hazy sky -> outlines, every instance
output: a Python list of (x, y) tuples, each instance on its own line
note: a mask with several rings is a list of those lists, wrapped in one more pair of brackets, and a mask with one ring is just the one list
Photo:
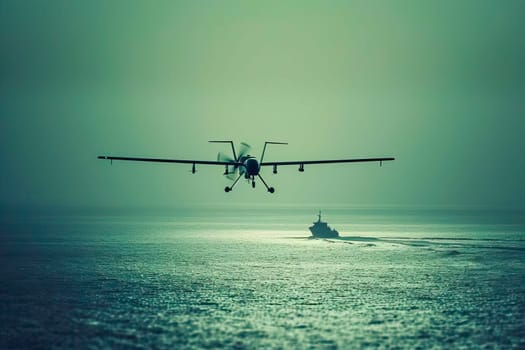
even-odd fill
[[(0, 204), (4, 206), (168, 206), (189, 203), (245, 202), (374, 205), (451, 205), (525, 208), (525, 138), (525, 29), (525, 1), (259, 1), (102, 1), (0, 1)], [(222, 190), (230, 182), (222, 176), (223, 167), (198, 167), (198, 173), (192, 176), (187, 165), (137, 164), (96, 160), (97, 155), (149, 156), (214, 160), (218, 151), (228, 152), (228, 147), (206, 143), (213, 138), (250, 142), (253, 154), (259, 156), (264, 140), (289, 141), (289, 145), (268, 149), (267, 160), (279, 160), (395, 156), (397, 160), (383, 165), (365, 164), (309, 166), (300, 174), (295, 166), (280, 169), (275, 177), (268, 168), (262, 174), (277, 193), (269, 195), (260, 183), (255, 190), (243, 182), (229, 195)]]

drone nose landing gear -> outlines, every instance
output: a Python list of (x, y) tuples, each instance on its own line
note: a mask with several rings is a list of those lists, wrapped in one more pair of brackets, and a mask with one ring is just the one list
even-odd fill
[(270, 193), (274, 193), (275, 191), (275, 190), (273, 187), (269, 187), (262, 177), (261, 177), (260, 174), (257, 175), (261, 181), (265, 186), (266, 187), (268, 192)]

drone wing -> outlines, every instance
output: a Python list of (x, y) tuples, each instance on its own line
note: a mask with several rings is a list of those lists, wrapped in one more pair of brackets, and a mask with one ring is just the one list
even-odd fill
[(301, 167), (307, 164), (320, 164), (339, 163), (343, 163), (366, 162), (378, 162), (382, 163), (384, 161), (392, 161), (396, 159), (392, 157), (386, 157), (384, 158), (368, 158), (346, 159), (319, 160), (295, 161), (290, 161), (268, 162), (264, 162), (259, 165), (262, 166), (275, 166), (296, 165), (300, 165)]
[(241, 163), (226, 161), (212, 161), (190, 160), (173, 159), (153, 158), (130, 157), (108, 156), (98, 156), (98, 159), (110, 160), (111, 161), (116, 160), (129, 161), (148, 162), (171, 163), (193, 164), (214, 165), (242, 165)]

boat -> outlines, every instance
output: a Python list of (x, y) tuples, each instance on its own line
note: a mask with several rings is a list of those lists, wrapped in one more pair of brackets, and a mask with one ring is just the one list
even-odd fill
[(314, 225), (309, 227), (309, 228), (312, 234), (312, 237), (319, 238), (339, 238), (339, 234), (337, 230), (333, 229), (330, 228), (326, 222), (322, 222), (321, 219), (321, 211), (319, 211), (318, 217), (317, 221), (312, 224)]

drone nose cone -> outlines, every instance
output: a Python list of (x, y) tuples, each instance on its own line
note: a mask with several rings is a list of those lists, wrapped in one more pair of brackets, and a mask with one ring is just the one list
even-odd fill
[(253, 159), (248, 159), (246, 162), (246, 170), (249, 175), (257, 175), (259, 172), (259, 164), (257, 160), (252, 158)]

